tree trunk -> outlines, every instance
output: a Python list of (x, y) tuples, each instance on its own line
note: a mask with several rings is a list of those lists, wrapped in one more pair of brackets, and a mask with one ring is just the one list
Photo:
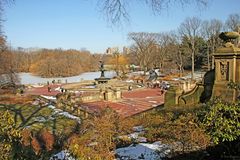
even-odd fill
[(209, 49), (209, 45), (207, 45), (207, 60), (208, 72), (210, 69), (210, 60)]
[(216, 68), (215, 67), (215, 65), (214, 60), (215, 62), (214, 58), (213, 53), (214, 55), (215, 49), (213, 44), (212, 49), (212, 69)]
[(180, 57), (179, 55), (180, 60), (180, 64), (178, 65), (179, 67), (180, 77), (182, 77), (183, 71), (183, 63), (182, 54), (179, 50)]
[(195, 65), (194, 61), (195, 47), (194, 41), (192, 41), (192, 58), (191, 56), (192, 60), (192, 67), (191, 78), (193, 81), (194, 77), (194, 63)]

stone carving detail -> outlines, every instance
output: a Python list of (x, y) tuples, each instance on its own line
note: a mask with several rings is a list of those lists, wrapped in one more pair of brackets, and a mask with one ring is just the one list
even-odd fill
[(229, 67), (229, 62), (220, 62), (220, 74), (221, 72), (220, 76), (220, 80), (228, 80), (229, 74), (228, 76), (229, 71), (228, 73)]

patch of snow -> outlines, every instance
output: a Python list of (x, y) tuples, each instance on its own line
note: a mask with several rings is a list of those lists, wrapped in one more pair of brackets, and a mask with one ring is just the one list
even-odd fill
[(32, 105), (39, 105), (39, 101), (34, 101), (33, 100)]
[[(147, 138), (146, 137), (142, 137), (138, 136), (142, 133), (137, 132), (133, 132), (135, 133), (132, 133), (125, 136), (130, 139), (132, 140), (136, 143), (143, 143), (147, 142)], [(120, 136), (120, 138), (123, 137), (121, 138), (126, 137), (124, 136)]]
[[(206, 72), (197, 71), (195, 72), (194, 73), (194, 79), (199, 80), (201, 80), (203, 77), (205, 73)], [(172, 80), (176, 81), (183, 80), (191, 79), (191, 73), (188, 74), (188, 75), (178, 78), (173, 78)]]
[(57, 108), (56, 107), (52, 105), (48, 105), (48, 108), (53, 109)]
[(141, 159), (150, 160), (160, 160), (165, 157), (170, 153), (170, 147), (167, 145), (160, 142), (155, 142), (151, 144), (149, 143), (141, 143), (134, 145), (133, 144), (128, 147), (120, 148), (116, 149), (115, 152), (117, 156), (117, 160), (133, 160), (131, 159), (138, 160), (143, 160)]
[(73, 158), (67, 150), (64, 150), (52, 156), (49, 160), (75, 160), (77, 159)]
[(128, 137), (133, 139), (137, 139), (140, 133), (136, 132), (135, 132), (133, 133), (132, 133), (126, 136), (128, 136)]
[(43, 117), (34, 117), (33, 120), (39, 122), (46, 122), (46, 119)]
[(42, 97), (49, 100), (56, 100), (56, 97), (52, 96), (47, 96), (41, 95), (41, 97)]
[(63, 111), (60, 109), (56, 109), (58, 108), (54, 109), (54, 113), (57, 114)]
[(148, 142), (147, 141), (147, 138), (145, 137), (138, 137), (137, 140), (137, 142), (144, 143)]
[(61, 87), (58, 87), (53, 90), (57, 91), (61, 92)]
[(79, 123), (81, 123), (81, 119), (80, 118), (69, 113), (57, 108), (56, 107), (52, 105), (48, 105), (48, 108), (52, 109), (54, 112), (54, 114), (59, 115), (61, 115), (71, 119), (75, 120)]
[(142, 126), (134, 126), (133, 129), (133, 131), (138, 132), (140, 132), (144, 131), (144, 127)]
[(62, 115), (68, 118), (78, 120), (76, 121), (80, 121), (80, 118), (71, 114), (67, 112), (60, 112), (59, 115)]
[(147, 142), (147, 138), (143, 137), (140, 137), (139, 135), (144, 133), (144, 129), (143, 126), (136, 126), (132, 128), (134, 129), (133, 130), (134, 132), (132, 133), (127, 135), (119, 136), (119, 138), (124, 138), (124, 137), (128, 138), (132, 140), (136, 143), (140, 143), (140, 142), (142, 143)]

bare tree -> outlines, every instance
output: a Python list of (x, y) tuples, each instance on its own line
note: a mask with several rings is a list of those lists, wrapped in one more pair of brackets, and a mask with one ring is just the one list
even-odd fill
[(187, 57), (188, 57), (186, 53), (182, 50), (185, 50), (182, 48), (184, 48), (181, 43), (182, 43), (181, 40), (181, 36), (179, 34), (171, 32), (169, 36), (171, 37), (171, 42), (169, 46), (170, 46), (169, 49), (168, 49), (171, 54), (169, 54), (171, 60), (177, 65), (179, 72), (179, 76), (181, 77), (184, 71), (184, 65), (186, 65), (187, 61)]
[[(213, 19), (209, 21), (207, 20), (203, 21), (202, 25), (201, 26), (201, 33), (202, 35), (205, 39), (207, 43), (207, 60), (208, 70), (210, 70), (210, 51), (212, 55), (215, 51), (216, 47), (220, 45), (220, 42), (219, 35), (222, 29), (223, 25), (221, 21), (216, 19)], [(214, 61), (212, 58), (212, 70), (214, 67)]]
[(4, 75), (8, 76), (8, 74), (11, 79), (13, 71), (12, 60), (12, 55), (10, 51), (9, 53), (8, 46), (6, 44), (6, 38), (3, 34), (2, 27), (3, 19), (2, 14), (3, 16), (4, 6), (11, 0), (0, 0), (0, 65), (0, 75), (2, 74), (6, 74)]
[(230, 14), (228, 18), (225, 23), (226, 28), (230, 30), (231, 31), (233, 31), (240, 32), (240, 15), (238, 14)]
[(201, 21), (200, 19), (196, 17), (191, 17), (193, 18), (186, 18), (184, 22), (182, 22), (179, 28), (179, 32), (182, 36), (187, 38), (189, 42), (189, 47), (191, 50), (192, 69), (191, 76), (192, 81), (194, 78), (194, 69), (195, 61), (194, 57), (196, 53), (196, 39), (200, 32), (200, 27)]
[(134, 54), (140, 67), (144, 70), (144, 73), (150, 68), (152, 67), (153, 57), (157, 42), (156, 43), (156, 38), (157, 34), (155, 33), (151, 33), (141, 32), (139, 33), (129, 33), (128, 35), (129, 39), (133, 41), (134, 43), (131, 48), (131, 53)]
[(101, 6), (101, 10), (103, 11), (104, 15), (105, 16), (106, 16), (108, 21), (113, 24), (117, 24), (117, 23), (122, 21), (124, 20), (128, 21), (129, 20), (129, 16), (126, 6), (127, 8), (128, 1), (122, 0), (99, 0), (99, 6)]
[[(121, 22), (127, 20), (128, 22), (130, 15), (129, 17), (130, 3), (132, 3), (135, 1), (125, 0), (99, 0), (98, 3), (99, 1), (100, 10), (103, 11), (104, 15), (106, 15), (108, 19), (112, 24), (116, 24), (119, 22)], [(185, 7), (190, 4), (194, 4), (199, 7), (203, 7), (207, 5), (208, 4), (208, 0), (139, 0), (136, 2), (140, 3), (144, 3), (148, 6), (149, 6), (152, 11), (156, 14), (160, 13), (164, 10), (172, 6), (179, 6)]]
[[(238, 14), (233, 14), (229, 15), (229, 16), (225, 23), (225, 26), (228, 30), (233, 31), (240, 33), (240, 15)], [(239, 47), (240, 47), (240, 37), (234, 41), (235, 45)]]
[(171, 56), (171, 45), (173, 40), (170, 34), (171, 33), (160, 33), (156, 34), (156, 43), (157, 41), (156, 49), (153, 56), (154, 56), (153, 60), (154, 62), (161, 71), (163, 72), (164, 68), (164, 62), (165, 62), (167, 58)]
[(4, 6), (13, 2), (15, 0), (0, 0), (0, 35), (4, 34), (3, 33), (2, 31), (2, 27), (3, 17), (2, 17), (4, 10)]

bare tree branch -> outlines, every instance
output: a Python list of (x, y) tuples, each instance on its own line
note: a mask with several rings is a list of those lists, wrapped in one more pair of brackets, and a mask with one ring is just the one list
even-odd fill
[(126, 6), (127, 8), (127, 1), (123, 0), (101, 0), (99, 1), (100, 7), (109, 22), (115, 25), (123, 21), (127, 21), (129, 20), (129, 16)]
[(229, 16), (227, 20), (226, 21), (226, 25), (225, 23), (226, 27), (227, 28), (231, 31), (233, 31), (240, 32), (240, 15), (238, 14), (233, 14), (229, 15)]
[[(99, 3), (100, 9), (104, 14), (104, 16), (106, 16), (109, 22), (115, 25), (124, 21), (126, 21), (128, 22), (130, 18), (129, 11), (130, 10), (129, 5), (131, 3), (133, 3), (133, 0), (130, 1), (126, 0), (99, 0)], [(172, 6), (180, 6), (185, 7), (188, 5), (193, 4), (197, 6), (199, 8), (205, 7), (208, 3), (209, 0), (137, 0), (137, 3), (143, 2), (148, 6), (149, 6), (153, 13), (156, 14), (160, 14), (162, 11), (167, 9), (171, 7)]]
[(2, 28), (3, 17), (4, 7), (5, 6), (12, 3), (13, 2), (15, 1), (13, 0), (0, 0), (0, 35), (1, 37), (3, 33)]
[(192, 54), (192, 70), (191, 75), (192, 81), (194, 78), (194, 67), (195, 63), (194, 62), (194, 58), (196, 50), (196, 37), (199, 36), (200, 32), (201, 19), (200, 21), (200, 19), (196, 17), (191, 17), (193, 18), (187, 17), (184, 22), (182, 22), (179, 28), (179, 32), (182, 36), (187, 38), (190, 43), (189, 49), (190, 47)]

